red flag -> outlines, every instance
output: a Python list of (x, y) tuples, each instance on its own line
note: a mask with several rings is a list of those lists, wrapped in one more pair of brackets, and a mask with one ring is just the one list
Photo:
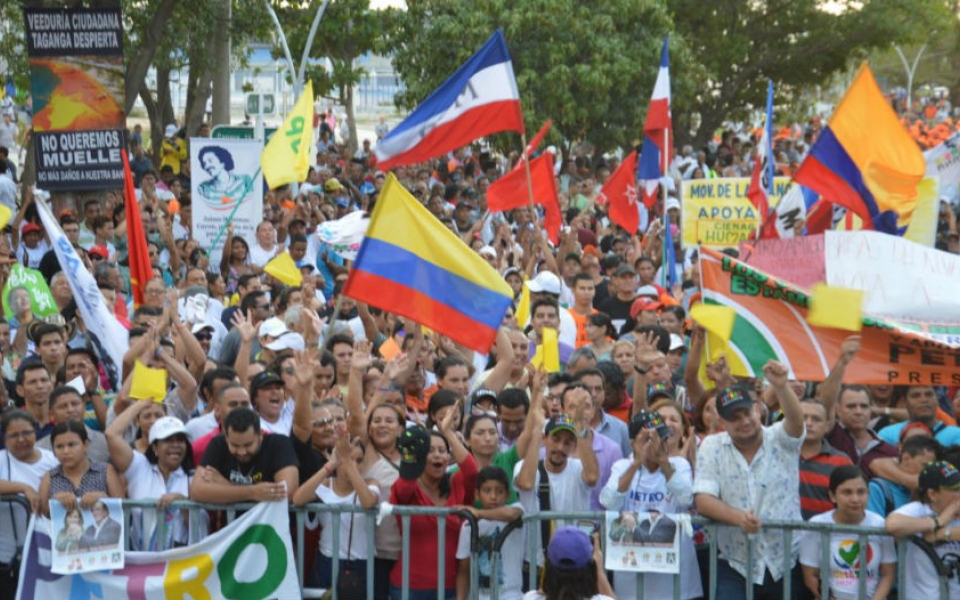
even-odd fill
[(142, 221), (131, 170), (126, 150), (122, 150), (125, 182), (124, 189), (124, 207), (127, 226), (130, 279), (135, 308), (143, 304), (145, 284), (154, 276), (148, 254), (147, 243)]
[(633, 151), (624, 160), (603, 186), (597, 198), (598, 203), (609, 205), (608, 212), (610, 219), (621, 226), (631, 235), (637, 232), (640, 223), (639, 210), (637, 199), (637, 183), (636, 179), (637, 165), (637, 152)]
[(536, 151), (552, 125), (552, 119), (548, 119), (534, 137), (529, 142), (525, 151), (525, 156), (530, 156)]
[(828, 230), (833, 228), (833, 204), (822, 198), (808, 210), (806, 217), (806, 225), (807, 235), (812, 235), (821, 234)]
[[(529, 165), (534, 201), (545, 208), (544, 226), (551, 241), (556, 245), (559, 241), (559, 233), (562, 223), (553, 168), (553, 153), (547, 152), (531, 161)], [(487, 191), (487, 206), (490, 211), (504, 211), (529, 205), (529, 191), (525, 167), (519, 166), (490, 185)]]

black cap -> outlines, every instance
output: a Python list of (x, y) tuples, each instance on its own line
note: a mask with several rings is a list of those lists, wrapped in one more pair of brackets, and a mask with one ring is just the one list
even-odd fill
[(278, 384), (283, 385), (283, 381), (277, 373), (273, 371), (268, 370), (260, 373), (253, 377), (250, 387), (250, 392), (251, 398), (255, 399), (259, 390), (271, 384)]
[(492, 402), (494, 406), (498, 406), (497, 393), (489, 389), (480, 387), (471, 393), (470, 400), (470, 404), (471, 408), (483, 402)]
[(748, 391), (738, 386), (723, 389), (716, 397), (716, 406), (719, 416), (725, 420), (731, 420), (734, 411), (742, 407), (750, 407), (755, 403), (750, 396)]
[(960, 489), (960, 472), (951, 463), (944, 461), (935, 461), (927, 464), (922, 470), (919, 475), (919, 488), (923, 490), (946, 488), (951, 489)]
[(635, 276), (636, 272), (632, 266), (627, 263), (621, 263), (617, 268), (614, 274), (617, 277), (629, 274)]
[(426, 460), (430, 447), (430, 433), (422, 425), (414, 425), (407, 428), (399, 437), (397, 444), (401, 456), (399, 470), (399, 474), (401, 478), (409, 480), (418, 478), (423, 472), (426, 466)]
[(660, 438), (666, 438), (671, 436), (672, 432), (666, 424), (660, 414), (655, 411), (640, 410), (630, 421), (628, 432), (631, 439), (634, 439), (641, 430), (646, 429), (656, 430)]

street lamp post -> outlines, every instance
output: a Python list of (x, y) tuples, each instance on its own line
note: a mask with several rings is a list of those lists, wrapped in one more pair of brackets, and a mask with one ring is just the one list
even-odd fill
[(894, 48), (901, 59), (906, 72), (908, 81), (907, 90), (907, 101), (906, 106), (908, 111), (912, 109), (912, 92), (914, 76), (920, 59), (927, 45), (923, 44), (920, 48), (911, 66), (903, 52), (899, 46), (895, 44)]

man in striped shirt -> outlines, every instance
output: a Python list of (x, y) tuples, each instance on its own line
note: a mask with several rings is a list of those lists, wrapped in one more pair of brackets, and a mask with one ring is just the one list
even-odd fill
[(833, 426), (833, 422), (829, 419), (825, 406), (817, 399), (805, 398), (801, 404), (807, 434), (801, 447), (799, 479), (800, 505), (803, 519), (807, 520), (815, 515), (831, 510), (834, 506), (829, 497), (829, 481), (832, 470), (838, 466), (852, 464), (848, 456), (832, 447), (825, 439), (825, 435)]

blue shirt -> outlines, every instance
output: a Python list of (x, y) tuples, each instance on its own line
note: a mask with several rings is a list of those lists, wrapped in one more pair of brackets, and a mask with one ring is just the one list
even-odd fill
[(909, 489), (904, 486), (895, 483), (881, 478), (875, 478), (869, 482), (869, 497), (867, 510), (874, 512), (883, 517), (888, 516), (886, 495), (884, 489), (889, 490), (893, 503), (892, 511), (911, 502), (911, 493)]
[[(934, 438), (940, 443), (945, 446), (960, 444), (960, 427), (946, 425), (938, 420), (933, 428)], [(883, 428), (878, 433), (879, 438), (895, 446), (899, 444), (899, 439), (901, 431), (905, 428), (908, 422), (900, 422)]]
[(343, 258), (337, 254), (333, 252), (328, 244), (322, 242), (315, 258), (315, 264), (319, 272), (323, 275), (325, 282), (325, 286), (323, 290), (325, 298), (332, 298), (335, 284), (335, 276), (329, 268), (323, 258), (325, 255), (331, 263), (340, 266), (344, 266), (345, 262)]

